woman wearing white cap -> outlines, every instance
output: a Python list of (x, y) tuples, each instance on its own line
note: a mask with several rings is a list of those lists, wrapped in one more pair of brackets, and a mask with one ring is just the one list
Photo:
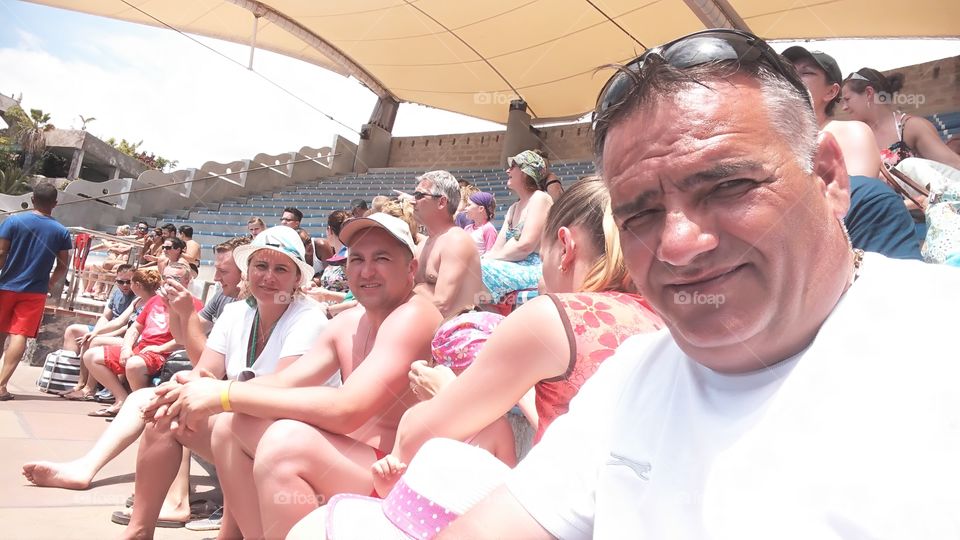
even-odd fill
[[(239, 247), (233, 251), (234, 260), (245, 275), (245, 283), (250, 294), (246, 300), (229, 304), (216, 322), (196, 367), (188, 374), (158, 388), (156, 398), (143, 411), (147, 419), (157, 421), (144, 431), (138, 455), (135, 490), (135, 503), (126, 536), (152, 536), (163, 498), (175, 476), (184, 446), (213, 463), (210, 434), (217, 415), (189, 415), (189, 411), (223, 411), (232, 384), (256, 384), (256, 377), (275, 372), (290, 364), (307, 351), (327, 324), (318, 304), (300, 294), (299, 289), (311, 280), (313, 269), (304, 260), (304, 244), (292, 228), (277, 226), (260, 232), (251, 244)], [(227, 507), (224, 528), (230, 527), (231, 518)], [(338, 374), (326, 384), (339, 385)]]

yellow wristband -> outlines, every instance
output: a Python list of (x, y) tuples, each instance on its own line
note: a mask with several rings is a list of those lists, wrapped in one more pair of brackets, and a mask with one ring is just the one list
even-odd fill
[(234, 381), (230, 380), (225, 388), (221, 391), (220, 398), (221, 405), (224, 412), (228, 412), (232, 411), (232, 409), (229, 398), (230, 389)]

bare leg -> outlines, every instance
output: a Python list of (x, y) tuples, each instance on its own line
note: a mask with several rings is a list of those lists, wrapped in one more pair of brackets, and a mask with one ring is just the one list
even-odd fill
[(235, 518), (234, 518), (232, 513), (225, 503), (223, 510), (223, 517), (221, 521), (219, 532), (217, 538), (219, 540), (227, 540), (240, 539), (242, 540), (243, 536)]
[(118, 455), (135, 441), (143, 431), (145, 423), (141, 416), (141, 408), (148, 403), (154, 394), (154, 389), (144, 389), (130, 394), (117, 416), (86, 454), (76, 460), (65, 462), (56, 462), (40, 461), (25, 463), (22, 473), (29, 481), (38, 486), (72, 489), (87, 489), (90, 483), (103, 466)]
[(261, 436), (273, 421), (240, 414), (222, 413), (214, 428), (212, 443), (217, 471), (224, 497), (225, 508), (229, 509), (244, 537), (249, 538), (263, 538), (260, 518), (259, 502), (256, 493), (256, 487), (253, 477), (253, 456)]
[[(0, 394), (5, 394), (7, 391), (7, 385), (14, 372), (21, 360), (25, 349), (27, 339), (25, 335), (9, 334), (9, 342), (6, 350), (2, 356), (2, 367), (0, 367)], [(2, 349), (4, 339), (8, 336), (5, 334), (0, 334), (0, 349)]]
[(149, 383), (149, 371), (144, 361), (140, 356), (134, 355), (129, 358), (125, 366), (125, 373), (128, 383), (133, 391), (147, 387)]
[(128, 397), (128, 393), (115, 373), (105, 365), (104, 354), (104, 349), (101, 347), (90, 350), (84, 358), (84, 362), (87, 366), (90, 373), (96, 381), (103, 385), (113, 394), (116, 399), (116, 404), (119, 405)]
[(254, 477), (260, 502), (260, 512), (265, 537), (284, 537), (296, 523), (338, 493), (370, 494), (373, 488), (372, 474), (369, 469), (376, 459), (374, 449), (343, 435), (330, 433), (301, 422), (283, 419), (275, 422), (265, 431), (256, 450), (254, 461)]
[[(206, 460), (213, 461), (210, 445), (211, 431), (217, 416), (213, 416), (198, 427), (197, 431), (184, 431), (181, 436), (173, 432), (165, 425), (159, 427), (153, 423), (145, 428), (138, 454), (135, 481), (135, 502), (129, 523), (123, 534), (123, 538), (153, 538), (155, 525), (162, 510), (165, 497), (174, 481), (183, 459), (184, 446), (190, 448)], [(187, 510), (184, 522), (189, 516), (189, 502), (184, 498)]]
[(88, 333), (88, 325), (82, 324), (73, 324), (68, 326), (65, 331), (62, 345), (62, 349), (78, 354), (79, 352), (79, 346), (77, 342), (78, 339)]

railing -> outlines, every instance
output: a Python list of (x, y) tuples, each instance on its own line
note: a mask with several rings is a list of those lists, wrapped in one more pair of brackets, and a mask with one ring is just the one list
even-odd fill
[(95, 241), (109, 242), (127, 245), (131, 248), (127, 254), (127, 262), (136, 266), (143, 246), (143, 240), (117, 236), (81, 227), (68, 227), (74, 247), (73, 254), (68, 269), (67, 279), (69, 284), (66, 291), (53, 291), (52, 295), (54, 307), (71, 311), (76, 311), (77, 303), (77, 297), (80, 292), (80, 284), (81, 280), (87, 281), (93, 279), (95, 288), (102, 283), (109, 283), (112, 288), (112, 283), (98, 277), (110, 271), (95, 274), (85, 269), (88, 255)]

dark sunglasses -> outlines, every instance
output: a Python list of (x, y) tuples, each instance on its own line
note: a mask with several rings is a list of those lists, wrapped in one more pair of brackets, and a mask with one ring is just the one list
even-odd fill
[(124, 286), (126, 285), (130, 285), (132, 281), (128, 280), (116, 279), (115, 282), (118, 285)]
[[(660, 46), (648, 50), (625, 66), (632, 74), (640, 74), (647, 59), (655, 56), (676, 69), (685, 69), (717, 61), (736, 61), (742, 64), (760, 63), (771, 69), (786, 80), (809, 102), (809, 93), (792, 64), (782, 57), (763, 40), (751, 34), (737, 30), (721, 29), (711, 29), (690, 34)], [(622, 100), (633, 85), (631, 74), (621, 71), (610, 78), (600, 93), (594, 119), (594, 128), (596, 123), (596, 116)]]
[(137, 227), (136, 229), (139, 231), (147, 231), (150, 229), (147, 227)]
[(427, 193), (421, 192), (416, 190), (413, 194), (414, 199), (418, 201), (423, 199), (426, 197), (438, 198), (443, 197), (443, 195)]
[(180, 249), (173, 246), (166, 246), (166, 245), (161, 248), (164, 250)]

